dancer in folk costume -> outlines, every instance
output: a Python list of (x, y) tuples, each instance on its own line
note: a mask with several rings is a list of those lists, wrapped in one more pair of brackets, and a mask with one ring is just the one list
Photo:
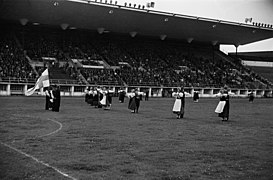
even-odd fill
[(84, 91), (85, 95), (85, 102), (88, 103), (89, 93), (90, 89), (91, 88), (87, 86)]
[(93, 97), (94, 99), (93, 92), (93, 87), (90, 87), (88, 92), (88, 96), (87, 103), (91, 106), (93, 106)]
[(118, 89), (119, 97), (119, 101), (120, 103), (124, 103), (124, 99), (126, 95), (126, 92), (122, 87), (119, 91)]
[(255, 96), (253, 89), (252, 91), (248, 93), (249, 98), (249, 102), (252, 103), (253, 103)]
[(101, 108), (102, 108), (102, 104), (99, 102), (103, 99), (102, 88), (98, 87), (97, 89), (98, 95), (98, 106), (96, 107)]
[(229, 92), (228, 88), (227, 87), (226, 85), (224, 88), (220, 90), (220, 91), (216, 96), (220, 97), (220, 100), (215, 110), (216, 113), (218, 113), (218, 116), (222, 118), (222, 121), (228, 121), (229, 119), (230, 102), (229, 101), (230, 95), (234, 95), (234, 93)]
[(184, 91), (184, 88), (183, 87), (178, 89), (178, 92), (174, 92), (173, 91), (172, 96), (176, 98), (176, 99), (174, 103), (173, 109), (173, 113), (177, 114), (177, 119), (179, 119), (184, 117), (185, 107), (185, 95), (190, 96), (190, 94)]
[(99, 93), (97, 87), (94, 87), (93, 94), (92, 92), (93, 96), (93, 105), (96, 109), (98, 107), (99, 103)]
[(111, 93), (114, 93), (114, 91), (112, 90), (107, 89), (109, 88), (103, 87), (102, 91), (101, 89), (100, 92), (103, 96), (102, 100), (100, 100), (100, 103), (105, 110), (110, 110), (112, 102)]
[(196, 102), (200, 101), (199, 100), (199, 91), (194, 91), (193, 97), (193, 101)]
[(149, 90), (146, 90), (145, 93), (145, 101), (148, 101), (149, 99)]
[(49, 102), (50, 100), (49, 106), (49, 110), (53, 110), (54, 102), (54, 97), (55, 99), (54, 95), (53, 91), (54, 93), (53, 88), (53, 86), (50, 86), (49, 89), (49, 95), (50, 97)]
[(109, 110), (112, 105), (112, 98), (114, 94), (115, 91), (112, 89), (108, 89), (107, 98), (108, 101), (110, 106), (109, 105)]
[(50, 87), (45, 87), (44, 90), (46, 98), (45, 110), (51, 110), (52, 106), (52, 102), (50, 101), (51, 97), (50, 91)]
[(136, 89), (134, 89), (130, 92), (132, 93), (127, 93), (127, 95), (129, 98), (129, 102), (128, 109), (132, 110), (131, 111), (131, 113), (138, 113), (140, 105), (140, 95), (142, 95), (145, 93), (141, 92), (140, 92)]
[(52, 111), (59, 112), (61, 99), (60, 91), (60, 87), (56, 85), (54, 87), (53, 94), (54, 98), (53, 99), (53, 106)]

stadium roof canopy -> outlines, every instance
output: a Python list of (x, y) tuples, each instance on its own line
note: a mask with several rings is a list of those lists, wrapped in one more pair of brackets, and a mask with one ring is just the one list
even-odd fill
[(78, 0), (0, 0), (0, 18), (4, 20), (14, 20), (22, 23), (38, 23), (48, 25), (55, 25), (59, 26), (62, 24), (63, 28), (72, 28), (97, 30), (101, 33), (105, 32), (126, 33), (126, 34), (159, 37), (163, 39), (166, 37), (171, 39), (184, 40), (189, 42), (194, 41), (213, 44), (229, 44), (237, 46), (246, 44), (266, 39), (273, 37), (273, 28), (258, 27), (253, 25), (206, 18), (198, 17), (162, 12), (139, 8), (134, 8), (111, 4), (99, 3), (94, 1)]
[(273, 51), (258, 51), (256, 52), (245, 52), (233, 53), (229, 53), (230, 56), (235, 56), (242, 59), (250, 61), (258, 61), (273, 62)]

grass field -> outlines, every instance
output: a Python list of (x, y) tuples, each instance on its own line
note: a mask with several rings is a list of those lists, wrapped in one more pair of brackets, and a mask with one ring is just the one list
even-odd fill
[(114, 179), (157, 179), (161, 180), (196, 179), (257, 179), (268, 180), (273, 179), (273, 104), (272, 99), (255, 99), (252, 104), (246, 99), (231, 99), (230, 121), (222, 122), (214, 112), (219, 99), (200, 99), (200, 103), (193, 103), (191, 99), (186, 99), (186, 113), (184, 119), (177, 119), (171, 111), (174, 99), (165, 98), (156, 98), (141, 102), (140, 112), (132, 115), (127, 108), (127, 102), (120, 105), (115, 97), (111, 111), (96, 109), (87, 105), (82, 98), (62, 98), (60, 112), (58, 113), (44, 110), (45, 99), (41, 97), (0, 97), (0, 180), (21, 179), (61, 179)]

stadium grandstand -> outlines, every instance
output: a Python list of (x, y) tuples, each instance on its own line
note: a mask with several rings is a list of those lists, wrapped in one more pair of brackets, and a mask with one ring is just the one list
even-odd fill
[(233, 53), (229, 53), (230, 56), (237, 58), (242, 62), (242, 64), (250, 69), (254, 72), (260, 75), (265, 78), (268, 84), (273, 85), (273, 52), (271, 51), (262, 51), (258, 52), (249, 52)]
[(141, 6), (131, 7), (115, 3), (92, 1), (59, 1), (43, 0), (37, 1), (29, 0), (0, 1), (1, 21), (0, 48), (0, 95), (24, 94), (27, 89), (33, 85), (44, 69), (48, 68), (51, 83), (61, 85), (62, 95), (75, 96), (82, 96), (86, 86), (109, 86), (114, 87), (116, 92), (122, 87), (148, 89), (153, 96), (170, 96), (169, 92), (175, 88), (182, 86), (189, 92), (199, 89), (201, 96), (208, 97), (219, 92), (220, 87), (228, 85), (237, 96), (245, 96), (250, 89), (256, 91), (257, 96), (271, 95), (273, 86), (272, 67), (265, 68), (245, 66), (244, 61), (270, 61), (272, 66), (272, 51), (266, 56), (236, 53), (227, 55), (219, 50), (220, 44), (227, 44), (237, 46), (243, 45), (273, 37), (273, 27), (258, 27), (253, 25), (164, 12), (154, 11)]

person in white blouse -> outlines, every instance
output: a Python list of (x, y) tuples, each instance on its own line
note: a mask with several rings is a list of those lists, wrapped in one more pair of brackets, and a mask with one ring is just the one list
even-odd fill
[(190, 96), (190, 94), (184, 91), (184, 90), (183, 86), (182, 88), (178, 88), (178, 91), (177, 92), (173, 92), (172, 95), (172, 96), (176, 98), (174, 103), (173, 108), (172, 110), (174, 114), (177, 114), (177, 119), (183, 118), (184, 117), (185, 109), (185, 95)]
[(104, 108), (106, 110), (110, 110), (112, 103), (112, 101), (111, 94), (115, 92), (114, 91), (109, 89), (110, 88), (102, 87), (104, 88), (99, 90), (99, 91), (103, 96), (102, 101), (101, 99), (100, 103)]
[(126, 94), (126, 91), (122, 88), (119, 90), (118, 91), (119, 97), (119, 101), (120, 103), (124, 103), (124, 99)]
[(220, 97), (220, 100), (215, 110), (216, 113), (218, 113), (218, 116), (222, 118), (222, 121), (228, 121), (229, 119), (229, 114), (230, 106), (229, 97), (232, 95), (234, 95), (234, 93), (230, 92), (229, 91), (226, 85), (225, 87), (221, 89), (219, 93), (214, 96), (219, 97)]
[(127, 93), (127, 95), (129, 98), (129, 102), (128, 109), (132, 110), (131, 111), (131, 113), (138, 113), (138, 112), (140, 105), (140, 95), (144, 95), (144, 92), (139, 92), (138, 89), (132, 89), (131, 93)]

